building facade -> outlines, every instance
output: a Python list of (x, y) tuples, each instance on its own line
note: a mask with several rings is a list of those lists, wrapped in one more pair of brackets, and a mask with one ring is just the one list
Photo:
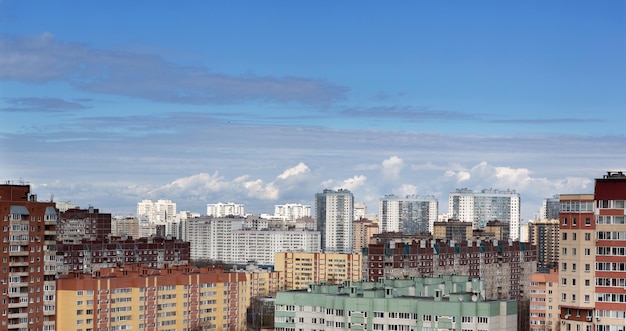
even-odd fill
[(317, 229), (320, 233), (322, 250), (326, 252), (352, 253), (352, 242), (354, 202), (354, 198), (351, 192), (344, 189), (340, 189), (336, 191), (326, 189), (321, 193), (315, 194), (315, 217), (317, 225)]
[(285, 251), (297, 251), (320, 252), (320, 235), (318, 231), (311, 231), (303, 229), (275, 230), (267, 228), (268, 222), (258, 222), (256, 217), (228, 217), (222, 218), (200, 217), (186, 221), (186, 238), (191, 244), (191, 257), (194, 261), (204, 259), (228, 263), (245, 264), (249, 262), (255, 262), (260, 265), (274, 265), (274, 252)]
[(537, 247), (537, 267), (539, 272), (545, 272), (558, 267), (560, 249), (559, 244), (560, 239), (559, 218), (555, 219), (533, 221), (528, 224), (529, 238), (529, 242), (533, 245)]
[(558, 299), (559, 293), (558, 289), (559, 283), (559, 278), (557, 269), (551, 269), (548, 271), (535, 273), (531, 275), (529, 311), (529, 319), (530, 331), (553, 331), (559, 328), (559, 311)]
[(245, 314), (249, 299), (246, 275), (239, 273), (224, 273), (218, 269), (200, 269), (189, 266), (182, 266), (158, 270), (136, 266), (129, 268), (118, 268), (100, 271), (90, 275), (71, 273), (60, 278), (57, 283), (58, 289), (59, 316), (64, 316), (57, 321), (58, 330), (69, 331), (91, 330), (96, 331), (126, 330), (163, 331), (227, 330), (240, 331), (245, 330)]
[(139, 219), (134, 217), (116, 217), (111, 220), (111, 234), (114, 236), (130, 236), (134, 238), (142, 237), (140, 233)]
[(277, 217), (289, 221), (294, 221), (303, 217), (311, 217), (311, 205), (293, 204), (284, 204), (282, 205), (275, 205), (274, 217)]
[[(581, 229), (593, 229), (595, 224), (595, 274), (584, 273), (593, 282), (595, 275), (595, 319), (592, 319), (596, 330), (626, 330), (626, 193), (626, 175), (622, 172), (609, 172), (602, 178), (596, 179), (595, 183), (594, 198), (596, 208), (594, 212), (595, 217), (588, 223), (587, 214), (579, 215), (577, 226)], [(574, 228), (574, 220), (570, 218), (568, 224)], [(587, 312), (580, 312), (587, 317)], [(590, 242), (582, 240), (586, 244)], [(574, 316), (573, 311), (570, 316)]]
[(207, 204), (207, 211), (206, 215), (218, 218), (230, 216), (236, 216), (243, 217), (245, 216), (244, 205), (231, 202), (225, 203), (218, 202), (213, 204)]
[(424, 197), (412, 195), (403, 198), (392, 195), (388, 195), (379, 199), (379, 215), (381, 226), (381, 232), (402, 232), (408, 234), (415, 234), (429, 232), (433, 232), (433, 223), (437, 221), (438, 213), (438, 201), (432, 196), (424, 196)]
[(360, 281), (362, 278), (362, 256), (357, 254), (321, 253), (297, 252), (279, 252), (275, 254), (275, 263), (274, 267), (275, 271), (280, 272), (284, 280), (286, 290), (306, 288), (311, 283), (319, 284), (323, 282), (330, 284), (340, 284), (346, 281)]
[(468, 239), (472, 239), (473, 230), (472, 223), (468, 222), (464, 222), (453, 220), (449, 220), (444, 222), (434, 222), (432, 234), (434, 239), (446, 239), (450, 240), (463, 241)]
[(58, 272), (64, 274), (75, 272), (92, 273), (104, 268), (112, 268), (123, 265), (142, 264), (150, 268), (163, 268), (175, 265), (188, 265), (190, 258), (190, 243), (173, 238), (155, 237), (137, 238), (112, 236), (93, 240), (85, 239), (76, 244), (69, 244), (59, 243), (57, 248), (58, 262)]
[(0, 267), (3, 272), (0, 276), (0, 290), (3, 298), (0, 302), (0, 329), (9, 331), (38, 330), (46, 331), (61, 330), (55, 327), (55, 317), (57, 313), (55, 284), (56, 268), (56, 228), (58, 220), (58, 213), (53, 202), (38, 202), (36, 195), (31, 194), (29, 185), (16, 185), (8, 183), (0, 185), (0, 211), (2, 219), (3, 239), (0, 245), (2, 249), (2, 258), (0, 262)]
[(360, 254), (363, 247), (367, 247), (374, 235), (375, 235), (379, 232), (379, 228), (378, 224), (373, 221), (366, 219), (360, 219), (353, 222), (353, 253), (357, 253)]
[(275, 313), (275, 331), (300, 330), (304, 331), (323, 330), (397, 330), (406, 331), (429, 330), (462, 330), (467, 331), (496, 330), (500, 331), (517, 330), (517, 302), (510, 300), (485, 300), (482, 294), (483, 284), (478, 280), (469, 280), (467, 276), (447, 276), (434, 278), (419, 278), (403, 280), (384, 280), (380, 282), (348, 282), (342, 286), (336, 285), (312, 285), (306, 290), (281, 292), (277, 294)]
[(513, 190), (484, 189), (479, 192), (475, 192), (469, 189), (458, 189), (449, 195), (449, 209), (451, 218), (465, 221), (472, 222), (474, 229), (484, 229), (489, 221), (498, 220), (509, 224), (510, 230), (510, 239), (517, 240), (519, 237), (519, 233), (521, 218), (521, 206), (520, 195)]
[(176, 220), (176, 203), (172, 202), (171, 200), (163, 199), (158, 200), (155, 202), (146, 199), (141, 201), (137, 205), (137, 217), (141, 220), (149, 221), (151, 223), (161, 223), (172, 222)]
[(595, 272), (596, 223), (594, 215), (594, 196), (590, 194), (561, 194), (560, 221), (559, 230), (560, 234), (559, 275), (559, 296), (558, 301), (560, 308), (561, 327), (575, 329), (587, 330), (594, 328), (593, 313), (595, 302), (594, 286)]
[(111, 224), (112, 222), (110, 213), (100, 213), (99, 209), (91, 207), (87, 209), (72, 208), (60, 213), (60, 217), (57, 226), (57, 240), (64, 243), (78, 243), (85, 239), (93, 240), (106, 237), (111, 233)]
[(552, 197), (544, 199), (542, 205), (540, 212), (539, 218), (540, 220), (549, 219), (558, 219), (560, 211), (560, 198), (558, 194), (557, 194)]
[(378, 281), (382, 279), (404, 279), (412, 277), (434, 277), (444, 275), (466, 275), (473, 279), (482, 279), (486, 283), (486, 299), (516, 299), (529, 297), (529, 284), (531, 274), (536, 272), (536, 248), (526, 243), (509, 241), (488, 240), (490, 241), (470, 240), (460, 242), (445, 240), (434, 239), (414, 241), (410, 243), (398, 243), (390, 241), (372, 244), (363, 251), (363, 266), (364, 276), (369, 281)]

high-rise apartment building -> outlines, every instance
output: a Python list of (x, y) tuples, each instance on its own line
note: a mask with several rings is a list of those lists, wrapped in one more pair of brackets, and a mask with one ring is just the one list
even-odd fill
[(236, 217), (215, 218), (205, 217), (186, 220), (186, 240), (191, 243), (191, 259), (206, 259), (241, 264), (254, 261), (260, 265), (274, 265), (274, 252), (285, 251), (297, 251), (320, 252), (320, 237), (319, 232), (300, 229), (284, 230), (271, 230), (267, 228), (267, 221), (259, 223), (265, 224), (266, 228), (252, 228), (258, 219), (251, 216), (246, 218)]
[(56, 227), (58, 219), (58, 213), (53, 202), (38, 202), (36, 195), (30, 194), (30, 185), (15, 185), (9, 183), (0, 185), (0, 211), (2, 219), (3, 239), (0, 245), (2, 249), (0, 265), (3, 274), (0, 274), (0, 290), (3, 298), (0, 302), (0, 329), (12, 331), (34, 330), (49, 331), (55, 330), (55, 316), (57, 312), (55, 291), (56, 287)]
[(361, 219), (353, 221), (353, 249), (354, 253), (361, 253), (362, 248), (368, 246), (373, 236), (379, 232), (379, 228), (378, 224), (370, 220), (366, 219)]
[(134, 217), (116, 217), (111, 219), (111, 234), (114, 236), (130, 236), (134, 238), (138, 238), (142, 236), (140, 236), (140, 232), (139, 219)]
[(460, 241), (464, 241), (468, 239), (472, 239), (473, 235), (472, 223), (468, 222), (463, 222), (455, 220), (449, 220), (444, 222), (435, 222), (433, 228), (432, 234), (434, 239), (444, 239)]
[(108, 236), (111, 232), (111, 213), (102, 213), (97, 209), (90, 206), (88, 209), (82, 209), (74, 208), (61, 212), (57, 226), (57, 241), (64, 243), (80, 243), (82, 239), (94, 240)]
[(311, 217), (311, 205), (293, 204), (284, 204), (282, 205), (275, 205), (274, 217), (288, 221), (294, 221), (303, 217)]
[(352, 253), (352, 242), (354, 202), (354, 198), (350, 190), (340, 189), (336, 191), (327, 189), (320, 193), (315, 194), (315, 217), (317, 225), (317, 231), (320, 231), (322, 249), (326, 252)]
[(552, 219), (558, 219), (560, 211), (560, 198), (558, 193), (551, 198), (547, 198), (543, 200), (542, 206), (540, 211), (539, 220)]
[(218, 202), (214, 204), (207, 204), (207, 211), (206, 215), (218, 218), (222, 217), (233, 216), (238, 216), (242, 217), (245, 216), (244, 205), (231, 202), (225, 203)]
[(449, 195), (449, 211), (451, 214), (451, 218), (473, 223), (474, 229), (484, 229), (489, 221), (498, 220), (509, 224), (510, 232), (510, 239), (517, 240), (519, 237), (519, 232), (521, 217), (520, 202), (520, 195), (513, 190), (484, 189), (480, 192), (475, 192), (469, 189), (458, 189)]
[[(594, 214), (594, 194), (560, 194), (560, 223), (559, 228), (560, 236), (559, 245), (560, 249), (559, 260), (559, 296), (560, 318), (562, 322), (561, 328), (576, 330), (591, 330), (593, 326), (593, 311), (595, 303), (594, 274), (597, 266), (595, 262), (597, 230)], [(611, 246), (612, 242), (608, 241), (607, 246)]]
[[(595, 276), (595, 324), (596, 330), (626, 330), (626, 182), (626, 175), (622, 172), (610, 172), (602, 178), (596, 179), (594, 197), (596, 206), (595, 215), (595, 274), (590, 277), (592, 282)], [(593, 227), (593, 219), (588, 227), (587, 214), (577, 220), (580, 228)], [(572, 218), (568, 223), (574, 226)]]
[(190, 259), (190, 243), (172, 238), (154, 237), (144, 238), (118, 237), (110, 236), (93, 240), (84, 239), (79, 243), (58, 243), (57, 248), (59, 273), (79, 272), (92, 273), (103, 268), (113, 268), (117, 266), (135, 264), (141, 264), (151, 268), (160, 269), (168, 266), (188, 264)]
[(532, 245), (537, 247), (537, 267), (538, 271), (546, 272), (553, 268), (557, 268), (559, 260), (559, 244), (560, 238), (559, 219), (551, 219), (549, 220), (541, 220), (533, 221), (528, 224), (529, 236), (529, 241)]
[(358, 281), (362, 280), (362, 255), (358, 254), (322, 253), (296, 252), (276, 252), (275, 258), (274, 270), (281, 273), (284, 280), (285, 289), (289, 290), (306, 288), (309, 284), (313, 283), (318, 284), (323, 282), (330, 284), (341, 284), (345, 281)]
[(551, 269), (547, 271), (535, 273), (531, 275), (529, 311), (529, 319), (530, 331), (554, 331), (559, 330), (559, 294), (558, 290), (559, 282), (559, 278), (557, 269)]
[(432, 196), (407, 196), (403, 198), (392, 195), (388, 195), (379, 199), (379, 217), (381, 225), (381, 232), (401, 232), (407, 234), (413, 234), (429, 232), (433, 232), (433, 224), (437, 221), (438, 213), (438, 201)]
[(146, 220), (152, 223), (161, 223), (172, 222), (176, 220), (176, 204), (170, 200), (161, 199), (154, 202), (150, 200), (143, 200), (137, 204), (137, 217), (141, 220)]
[(58, 281), (58, 313), (57, 330), (68, 331), (140, 330), (145, 331), (170, 331), (221, 330), (244, 331), (246, 326), (245, 319), (249, 298), (246, 275), (242, 273), (225, 273), (218, 269), (201, 269), (189, 266), (180, 266), (158, 270), (136, 266), (123, 268), (114, 268), (89, 275), (74, 273), (62, 276)]
[(528, 244), (515, 241), (481, 240), (471, 240), (461, 241), (433, 239), (414, 241), (407, 243), (400, 243), (393, 240), (371, 244), (363, 250), (363, 265), (364, 279), (371, 281), (378, 281), (382, 278), (391, 278), (400, 279), (413, 277), (455, 275), (466, 275), (473, 279), (482, 279), (486, 283), (486, 299), (509, 299), (528, 298), (530, 277), (532, 273), (536, 273), (536, 248)]

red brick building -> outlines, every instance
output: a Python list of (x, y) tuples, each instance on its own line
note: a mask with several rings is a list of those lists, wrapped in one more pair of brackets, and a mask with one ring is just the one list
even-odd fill
[(2, 230), (0, 269), (0, 291), (2, 295), (0, 302), (0, 330), (16, 331), (21, 330), (55, 330), (56, 296), (55, 290), (56, 228), (58, 213), (53, 202), (38, 202), (36, 195), (30, 194), (30, 185), (15, 185), (8, 183), (0, 185), (0, 214)]
[(370, 245), (363, 250), (364, 278), (369, 281), (376, 281), (380, 278), (408, 278), (412, 276), (429, 277), (444, 275), (466, 275), (473, 279), (479, 278), (485, 280), (486, 294), (487, 299), (517, 299), (522, 297), (527, 298), (529, 293), (530, 274), (536, 272), (537, 260), (536, 247), (522, 242), (489, 240), (491, 241), (469, 240), (460, 242), (436, 239), (414, 241), (410, 243), (388, 241)]
[(169, 237), (151, 237), (135, 239), (131, 237), (123, 237), (111, 236), (92, 240), (85, 239), (76, 244), (58, 244), (57, 251), (59, 258), (59, 268), (61, 273), (76, 271), (87, 273), (91, 273), (102, 268), (109, 268), (131, 264), (142, 264), (152, 268), (164, 268), (168, 266), (189, 264), (190, 256), (190, 243)]

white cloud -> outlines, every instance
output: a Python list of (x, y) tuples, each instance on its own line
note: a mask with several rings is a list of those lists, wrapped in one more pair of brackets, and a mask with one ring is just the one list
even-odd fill
[(286, 179), (290, 177), (296, 176), (303, 173), (309, 172), (309, 169), (307, 165), (302, 162), (299, 163), (299, 164), (293, 167), (286, 170), (277, 177), (277, 178), (282, 179)]
[(264, 200), (274, 200), (278, 199), (279, 195), (279, 190), (275, 188), (272, 183), (265, 185), (262, 180), (258, 179), (257, 180), (246, 182), (242, 185), (247, 189), (247, 195), (250, 197), (259, 199)]
[(396, 155), (382, 161), (382, 172), (384, 177), (391, 178), (398, 178), (400, 173), (404, 165), (404, 161)]
[(366, 183), (367, 177), (363, 175), (356, 175), (356, 176), (343, 180), (340, 185), (334, 187), (335, 190), (340, 189), (346, 189), (352, 191), (354, 191)]
[(402, 186), (398, 188), (397, 192), (400, 197), (404, 197), (410, 195), (416, 195), (418, 190), (417, 186), (408, 184), (403, 184)]

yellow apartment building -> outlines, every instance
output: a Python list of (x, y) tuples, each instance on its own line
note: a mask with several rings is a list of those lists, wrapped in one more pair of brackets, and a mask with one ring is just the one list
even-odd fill
[(285, 252), (277, 252), (275, 255), (275, 270), (283, 274), (286, 290), (307, 288), (310, 283), (318, 284), (325, 282), (329, 284), (340, 284), (346, 281), (361, 281), (362, 277), (362, 254), (322, 253)]
[(57, 319), (57, 330), (72, 331), (91, 331), (134, 330), (157, 331), (246, 330), (246, 310), (249, 300), (248, 286), (245, 273), (225, 273), (221, 270), (208, 268), (201, 269), (190, 266), (177, 266), (166, 269), (149, 269), (143, 266), (132, 266), (128, 268), (103, 269), (93, 274), (72, 273), (61, 277), (57, 282), (57, 316), (63, 316)]

